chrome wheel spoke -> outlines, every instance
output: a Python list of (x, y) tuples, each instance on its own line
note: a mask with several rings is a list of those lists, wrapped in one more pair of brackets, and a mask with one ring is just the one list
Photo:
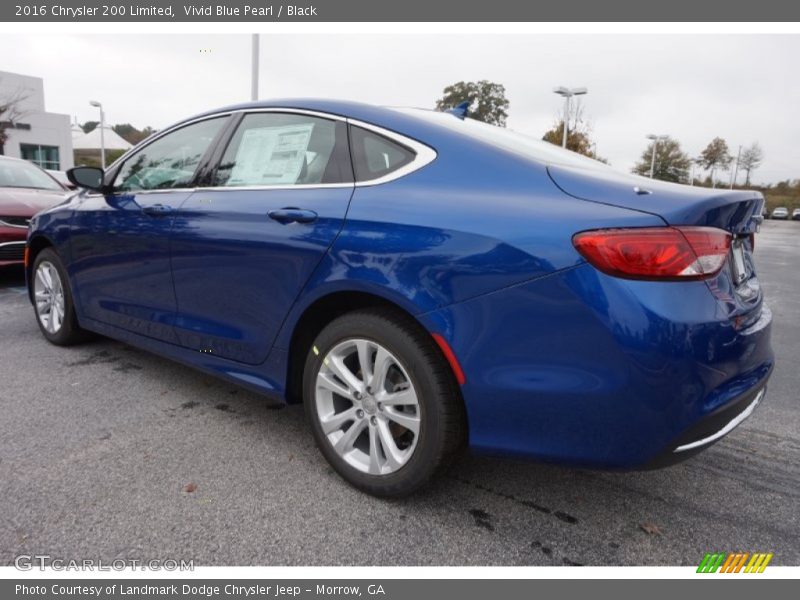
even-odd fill
[(325, 365), (337, 377), (348, 386), (348, 387), (353, 393), (363, 391), (364, 385), (358, 378), (343, 362), (342, 357), (331, 354), (326, 360)]
[(318, 387), (321, 387), (346, 398), (351, 398), (353, 395), (353, 390), (340, 384), (340, 383), (333, 378), (333, 376), (327, 373), (320, 373), (317, 379), (317, 383)]
[(390, 367), (393, 363), (393, 359), (389, 353), (383, 347), (378, 347), (375, 358), (370, 385), (371, 389), (378, 393), (384, 390), (386, 376)]
[(370, 382), (372, 378), (371, 352), (372, 348), (371, 344), (366, 340), (359, 340), (355, 343), (357, 351), (362, 380), (366, 382)]
[(330, 434), (341, 429), (346, 423), (357, 419), (356, 410), (355, 406), (341, 412), (332, 414), (324, 418), (320, 417), (320, 422), (325, 435)]
[(414, 415), (403, 413), (391, 408), (387, 408), (384, 412), (386, 418), (409, 430), (416, 435), (418, 433), (420, 420), (418, 415), (414, 414)]
[(371, 426), (369, 430), (369, 464), (368, 471), (370, 474), (377, 475), (381, 473), (382, 467), (382, 463), (379, 450), (379, 446), (381, 443), (379, 433), (377, 427)]
[(353, 448), (353, 445), (366, 426), (366, 422), (363, 420), (356, 420), (339, 439), (335, 444), (334, 448), (341, 456)]
[(377, 396), (378, 401), (385, 406), (414, 406), (418, 405), (418, 401), (417, 396), (413, 389), (408, 388), (406, 389), (391, 393), (385, 393)]
[(379, 420), (375, 428), (377, 431), (386, 460), (387, 466), (394, 470), (403, 465), (406, 459), (403, 452), (397, 447), (387, 422), (383, 420)]

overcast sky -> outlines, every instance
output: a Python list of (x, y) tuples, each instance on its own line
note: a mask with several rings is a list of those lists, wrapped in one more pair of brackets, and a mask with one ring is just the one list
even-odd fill
[[(647, 133), (670, 134), (694, 158), (715, 135), (726, 139), (734, 155), (738, 146), (759, 141), (767, 158), (752, 179), (760, 183), (800, 177), (799, 135), (800, 79), (797, 75), (800, 36), (794, 35), (378, 35), (269, 34), (261, 37), (261, 97), (311, 97), (344, 98), (382, 104), (432, 107), (446, 85), (461, 80), (487, 79), (505, 85), (510, 105), (508, 126), (539, 138), (554, 122), (563, 103), (551, 90), (558, 85), (589, 87), (584, 106), (599, 153), (620, 169), (630, 169), (646, 145)], [(94, 98), (105, 104), (108, 122), (161, 128), (181, 118), (218, 106), (250, 99), (250, 35), (90, 35), (59, 36), (30, 34), (0, 36), (0, 69), (44, 78), (46, 109), (76, 116), (81, 122), (98, 117), (87, 101)]]

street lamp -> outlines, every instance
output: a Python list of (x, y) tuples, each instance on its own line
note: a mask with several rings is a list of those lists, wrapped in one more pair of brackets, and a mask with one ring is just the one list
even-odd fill
[(251, 101), (257, 101), (259, 93), (259, 41), (260, 43), (259, 34), (252, 34), (251, 43)]
[(104, 135), (105, 121), (103, 108), (101, 103), (97, 101), (90, 101), (89, 104), (94, 107), (99, 108), (100, 114), (100, 129), (101, 151), (101, 166), (105, 171), (106, 163), (106, 155), (105, 150)]
[(568, 125), (570, 106), (570, 100), (572, 96), (585, 95), (588, 91), (586, 87), (570, 88), (562, 86), (554, 88), (553, 92), (565, 98), (564, 120), (562, 144), (562, 148), (566, 148), (567, 144), (568, 129)]
[(651, 159), (650, 176), (651, 180), (654, 176), (654, 169), (656, 152), (657, 146), (659, 141), (667, 139), (670, 136), (666, 135), (661, 135), (649, 134), (645, 137), (653, 141), (653, 147)]

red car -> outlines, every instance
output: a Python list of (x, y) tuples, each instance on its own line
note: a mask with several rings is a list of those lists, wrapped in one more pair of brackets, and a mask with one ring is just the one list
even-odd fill
[(39, 211), (53, 206), (61, 202), (69, 195), (69, 191), (53, 177), (37, 166), (27, 161), (0, 155), (0, 267), (22, 264), (24, 260), (24, 251), (30, 218)]

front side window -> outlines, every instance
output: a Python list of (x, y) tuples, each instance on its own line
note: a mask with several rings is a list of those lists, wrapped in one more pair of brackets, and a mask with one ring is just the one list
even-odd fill
[(346, 125), (342, 122), (307, 115), (286, 113), (253, 113), (245, 116), (227, 147), (216, 173), (215, 182), (217, 186), (233, 187), (250, 186), (283, 186), (346, 183), (353, 182), (346, 143)]
[(353, 158), (354, 169), (357, 181), (361, 182), (373, 180), (383, 177), (405, 166), (413, 161), (416, 155), (413, 151), (400, 144), (381, 135), (357, 126), (351, 126), (350, 135)]
[(142, 191), (187, 187), (191, 184), (200, 161), (227, 118), (221, 117), (206, 120), (183, 127), (152, 142), (125, 161), (115, 179), (114, 190), (119, 192)]

